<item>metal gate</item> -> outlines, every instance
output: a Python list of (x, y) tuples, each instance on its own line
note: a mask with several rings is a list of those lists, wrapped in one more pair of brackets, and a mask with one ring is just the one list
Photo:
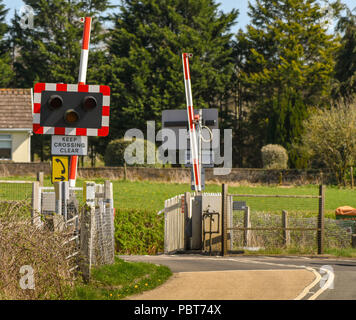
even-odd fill
[[(179, 195), (165, 201), (165, 226), (164, 249), (164, 253), (170, 253), (188, 250), (192, 250), (199, 251), (211, 254), (220, 254), (222, 250), (222, 226), (221, 193), (210, 193), (194, 194), (186, 193), (183, 195)], [(228, 208), (231, 208), (229, 203)]]

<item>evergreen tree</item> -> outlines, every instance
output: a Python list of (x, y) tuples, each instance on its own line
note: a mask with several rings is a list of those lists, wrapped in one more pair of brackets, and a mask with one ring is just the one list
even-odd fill
[(47, 1), (25, 0), (24, 3), (32, 7), (34, 11), (34, 28), (22, 29), (20, 25), (20, 18), (16, 13), (13, 21), (13, 28), (12, 32), (15, 49), (20, 53), (16, 58), (14, 63), (16, 72), (17, 81), (17, 85), (23, 87), (32, 87), (35, 82), (53, 82), (76, 83), (78, 79), (79, 66), (81, 49), (81, 42), (83, 30), (83, 25), (80, 21), (80, 17), (89, 16), (93, 18), (91, 33), (87, 81), (89, 83), (97, 83), (94, 79), (94, 75), (97, 71), (97, 55), (100, 51), (102, 46), (102, 40), (104, 36), (102, 21), (103, 19), (103, 12), (109, 7), (109, 0), (104, 1), (100, 0), (83, 1), (75, 0), (70, 1), (66, 0), (51, 0)]
[(343, 33), (343, 36), (341, 40), (341, 46), (336, 58), (337, 62), (335, 68), (335, 77), (338, 81), (338, 85), (334, 91), (334, 96), (339, 99), (342, 99), (344, 103), (348, 104), (354, 101), (356, 92), (356, 15), (354, 14), (346, 7), (347, 14), (345, 17), (341, 17), (338, 23), (337, 29)]
[(145, 129), (145, 120), (155, 120), (160, 123), (162, 110), (169, 109), (185, 108), (185, 94), (181, 53), (186, 52), (192, 53), (193, 57), (190, 61), (190, 65), (194, 106), (198, 108), (219, 107), (227, 93), (227, 87), (232, 75), (233, 65), (231, 57), (231, 37), (230, 28), (235, 22), (237, 15), (236, 9), (225, 15), (213, 0), (124, 0), (119, 11), (113, 17), (114, 26), (109, 44), (109, 62), (103, 71), (107, 76), (113, 92), (113, 130), (112, 134), (116, 137), (121, 137), (127, 129), (134, 128)]
[[(249, 105), (249, 113), (250, 137), (248, 137), (252, 153), (251, 163), (260, 164), (260, 159), (256, 156), (261, 146), (268, 143), (281, 144), (289, 151), (293, 142), (301, 135), (303, 127), (303, 120), (308, 116), (308, 106), (326, 106), (329, 100), (335, 53), (338, 47), (337, 38), (327, 33), (327, 24), (324, 18), (324, 12), (316, 0), (256, 0), (255, 5), (249, 4), (249, 14), (251, 21), (246, 32), (239, 31), (235, 48), (235, 52), (239, 74), (239, 80), (243, 83), (245, 99)], [(292, 167), (298, 162), (297, 155), (291, 154), (290, 160)], [(335, 3), (330, 6), (336, 13), (340, 8), (339, 4)]]
[[(74, 0), (50, 0), (46, 1), (24, 0), (25, 4), (31, 6), (34, 11), (34, 28), (21, 28), (20, 22), (21, 18), (16, 14), (12, 21), (12, 40), (15, 52), (19, 52), (15, 58), (14, 65), (16, 76), (16, 87), (32, 88), (35, 82), (72, 83), (77, 83), (79, 70), (83, 27), (80, 17), (91, 16), (92, 21), (87, 78), (87, 84), (100, 84), (101, 77), (99, 71), (102, 58), (104, 45), (103, 40), (106, 35), (103, 25), (103, 20), (105, 20), (104, 11), (111, 7), (108, 0), (88, 0), (84, 1)], [(40, 155), (42, 161), (49, 157), (48, 150), (44, 148), (49, 142), (49, 136), (34, 135), (32, 139), (32, 150)], [(90, 139), (89, 143), (98, 144), (96, 139)]]
[(8, 26), (6, 22), (6, 15), (8, 11), (5, 7), (2, 0), (0, 0), (0, 76), (1, 74), (0, 81), (0, 87), (7, 87), (12, 82), (13, 78), (13, 73), (11, 65), (11, 58), (9, 52), (9, 40), (7, 36), (8, 30)]

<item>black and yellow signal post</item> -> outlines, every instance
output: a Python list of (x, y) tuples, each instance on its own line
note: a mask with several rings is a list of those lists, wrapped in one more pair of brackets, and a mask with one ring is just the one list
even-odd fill
[(69, 157), (67, 156), (52, 156), (52, 183), (57, 182), (64, 181), (68, 181), (69, 177)]

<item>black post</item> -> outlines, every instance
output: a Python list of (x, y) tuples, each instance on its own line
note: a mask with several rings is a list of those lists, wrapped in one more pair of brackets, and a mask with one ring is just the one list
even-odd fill
[(324, 250), (324, 216), (325, 196), (325, 186), (320, 184), (319, 189), (319, 205), (318, 224), (317, 238), (318, 248), (318, 254), (323, 254)]
[(222, 213), (222, 222), (221, 249), (221, 254), (222, 256), (227, 255), (227, 203), (228, 187), (226, 184), (222, 184), (222, 199), (221, 197), (222, 207), (221, 211)]

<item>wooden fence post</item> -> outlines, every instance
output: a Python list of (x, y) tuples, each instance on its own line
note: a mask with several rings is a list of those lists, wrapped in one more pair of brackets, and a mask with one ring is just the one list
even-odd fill
[(350, 167), (350, 171), (351, 185), (352, 190), (354, 187), (354, 183), (353, 170), (353, 166)]
[(107, 233), (106, 238), (108, 243), (106, 245), (108, 246), (107, 250), (107, 254), (105, 258), (107, 263), (112, 264), (115, 260), (115, 229), (114, 214), (113, 191), (113, 185), (109, 180), (105, 180), (104, 185), (104, 204), (105, 202), (104, 209), (105, 211), (103, 216), (105, 220), (106, 232)]
[(324, 250), (324, 217), (325, 197), (325, 186), (320, 184), (319, 189), (319, 204), (318, 223), (317, 239), (318, 249), (318, 254), (323, 254)]
[(43, 187), (44, 183), (44, 173), (42, 172), (37, 172), (37, 181), (39, 182), (39, 186), (42, 187)]
[(282, 233), (283, 245), (286, 247), (290, 245), (290, 231), (285, 229), (289, 228), (288, 227), (288, 212), (284, 210), (282, 212), (282, 229), (283, 227)]
[(94, 249), (93, 246), (93, 242), (95, 222), (95, 206), (85, 205), (82, 210), (80, 222), (81, 224), (80, 228), (81, 232), (80, 241), (80, 247), (81, 259), (79, 262), (79, 266), (82, 273), (82, 276), (85, 283), (90, 282), (91, 270), (93, 259), (93, 253)]
[(227, 255), (227, 226), (228, 220), (227, 222), (228, 217), (227, 212), (227, 207), (228, 191), (228, 187), (226, 184), (222, 184), (222, 195), (221, 199), (222, 207), (221, 211), (222, 213), (222, 223), (221, 250), (221, 254), (222, 256)]
[[(250, 207), (247, 206), (245, 210), (244, 211), (244, 228), (251, 228), (250, 213)], [(251, 245), (251, 230), (244, 229), (244, 247), (247, 247)]]
[(113, 188), (112, 184), (109, 180), (105, 180), (104, 183), (104, 199), (107, 204), (109, 204), (111, 209), (115, 208), (114, 207), (113, 198)]
[(31, 202), (32, 210), (31, 212), (32, 224), (38, 227), (42, 227), (43, 225), (41, 218), (41, 206), (40, 189), (40, 185), (38, 181), (36, 181), (32, 183), (32, 197)]

